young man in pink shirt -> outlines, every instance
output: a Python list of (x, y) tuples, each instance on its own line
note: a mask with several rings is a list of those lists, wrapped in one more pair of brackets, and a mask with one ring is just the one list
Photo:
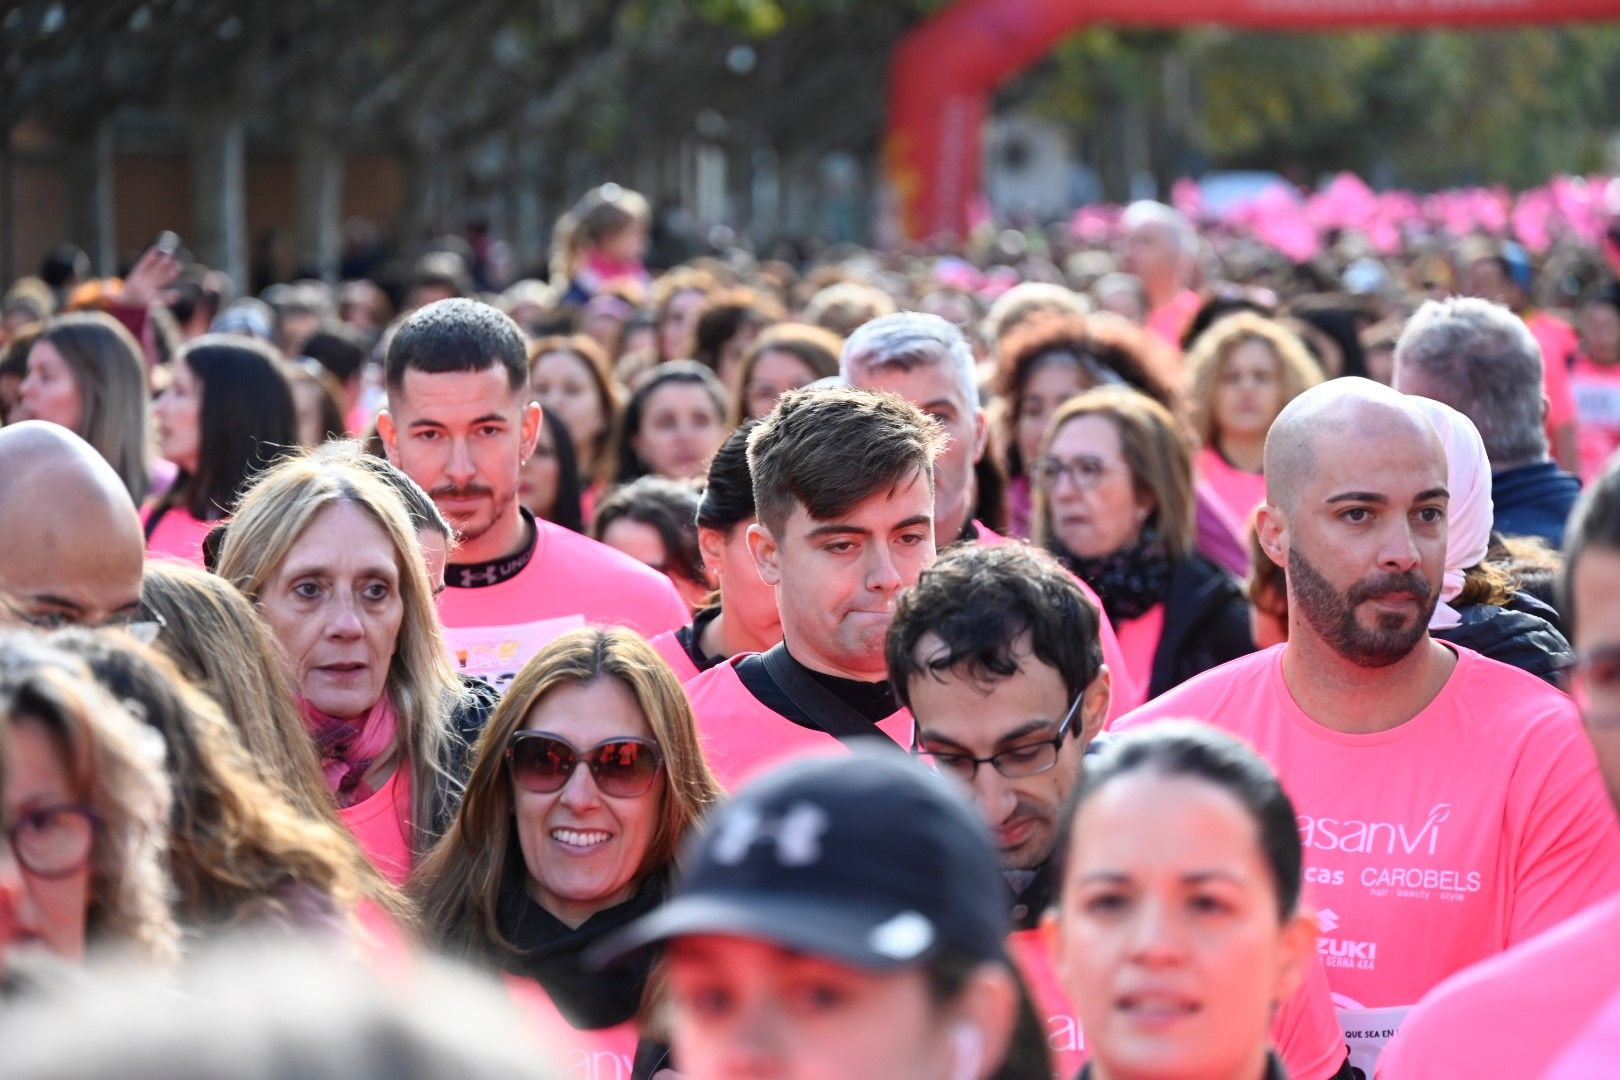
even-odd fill
[[(935, 464), (934, 533), (941, 549), (956, 543), (1002, 544), (1009, 541), (973, 517), (978, 498), (976, 469), (988, 445), (988, 421), (980, 402), (972, 347), (956, 326), (937, 315), (906, 311), (876, 318), (858, 328), (844, 344), (839, 374), (852, 386), (898, 394), (940, 422), (948, 439)], [(1141, 701), (1147, 673), (1139, 680), (1127, 670), (1119, 643), (1096, 595), (1081, 581), (1080, 587), (1101, 618), (1101, 646), (1115, 682), (1110, 717), (1117, 717)]]
[(888, 680), (883, 644), (895, 601), (935, 557), (933, 467), (945, 437), (938, 423), (898, 396), (839, 387), (790, 392), (750, 436), (748, 453), (758, 520), (748, 531), (749, 550), (763, 582), (775, 588), (785, 641), (764, 653), (737, 656), (686, 683), (710, 768), (729, 790), (761, 767), (797, 752), (878, 735), (899, 743), (910, 739), (910, 718), (897, 704)]
[(688, 609), (666, 576), (610, 548), (530, 514), (517, 500), (520, 470), (535, 448), (542, 415), (530, 396), (525, 342), (517, 325), (497, 308), (457, 297), (421, 307), (399, 327), (389, 346), (386, 367), (390, 407), (378, 417), (378, 429), (391, 461), (427, 491), (458, 534), (459, 544), (447, 569), (439, 606), (446, 639), (462, 672), (487, 679), (500, 691), (532, 656), (561, 633), (589, 623), (625, 625), (649, 637), (686, 623)]
[[(1429, 994), (1412, 1012), (1379, 1064), (1379, 1075), (1390, 1080), (1459, 1076), (1544, 1076), (1557, 1065), (1595, 1053), (1608, 1064), (1600, 1071), (1568, 1072), (1570, 1076), (1612, 1075), (1620, 1054), (1620, 1012), (1614, 1009), (1620, 989), (1620, 892), (1613, 892), (1604, 900), (1539, 937), (1456, 975)], [(1565, 617), (1581, 652), (1572, 685), (1611, 797), (1620, 803), (1620, 466), (1611, 466), (1582, 498), (1572, 518), (1566, 540)]]
[(1309, 390), (1285, 408), (1268, 436), (1265, 457), (1268, 499), (1256, 519), (1261, 545), (1288, 574), (1288, 643), (1209, 671), (1122, 720), (1123, 729), (1164, 717), (1197, 717), (1242, 737), (1270, 760), (1296, 804), (1306, 856), (1306, 884), (1322, 925), (1321, 951), (1355, 1065), (1366, 1073), (1408, 1009), (1437, 983), (1464, 967), (1538, 934), (1620, 887), (1620, 835), (1571, 700), (1531, 675), (1431, 639), (1426, 630), (1441, 587), (1446, 548), (1447, 468), (1439, 440), (1426, 419), (1402, 395), (1367, 379), (1339, 379)]
[[(1060, 988), (1040, 923), (1057, 902), (1062, 878), (1057, 851), (1061, 821), (1081, 778), (1088, 746), (1102, 729), (1111, 686), (1096, 634), (1099, 618), (1072, 576), (1043, 551), (1019, 544), (990, 548), (961, 546), (940, 557), (901, 599), (887, 637), (888, 667), (897, 695), (916, 718), (913, 751), (938, 770), (962, 780), (999, 850), (1014, 929), (1008, 948), (1026, 978), (1060, 1077), (1072, 1076), (1086, 1063), (1088, 1046), (1074, 1007)], [(1270, 1033), (1290, 1076), (1300, 1080), (1325, 1080), (1338, 1075), (1347, 1055), (1319, 962), (1307, 974), (1304, 986), (1278, 1007)]]

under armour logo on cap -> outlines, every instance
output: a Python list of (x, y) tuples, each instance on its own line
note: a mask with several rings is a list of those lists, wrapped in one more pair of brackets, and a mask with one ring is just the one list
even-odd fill
[(822, 838), (831, 824), (823, 808), (808, 802), (796, 802), (785, 813), (768, 818), (752, 808), (735, 808), (731, 814), (723, 818), (711, 849), (713, 858), (724, 866), (740, 864), (759, 840), (766, 839), (773, 842), (777, 863), (783, 866), (810, 866), (819, 861), (822, 853)]

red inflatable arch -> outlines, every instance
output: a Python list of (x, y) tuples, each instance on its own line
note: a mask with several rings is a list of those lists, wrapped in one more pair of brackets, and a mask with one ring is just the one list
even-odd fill
[(1556, 22), (1610, 20), (1620, 17), (1618, 0), (962, 0), (909, 33), (897, 46), (890, 70), (889, 124), (884, 147), (885, 171), (899, 198), (903, 230), (911, 239), (948, 239), (965, 235), (969, 209), (980, 189), (981, 131), (991, 94), (1004, 81), (1038, 60), (1062, 37), (1094, 22), (1142, 26), (1172, 26), (1195, 23), (1262, 29), (1312, 31), (1375, 27), (1477, 27)]

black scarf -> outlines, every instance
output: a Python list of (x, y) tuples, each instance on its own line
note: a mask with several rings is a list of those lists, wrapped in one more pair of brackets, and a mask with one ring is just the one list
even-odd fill
[(1163, 548), (1156, 528), (1149, 524), (1142, 531), (1136, 542), (1110, 554), (1089, 558), (1077, 556), (1056, 544), (1059, 559), (1096, 592), (1111, 623), (1115, 625), (1139, 617), (1164, 600), (1168, 592), (1173, 570), (1173, 562)]
[(529, 896), (523, 859), (519, 851), (503, 878), (497, 913), (500, 935), (519, 950), (519, 956), (506, 958), (506, 966), (517, 974), (537, 980), (562, 1014), (578, 1030), (608, 1028), (632, 1019), (638, 1011), (650, 970), (657, 957), (654, 949), (606, 971), (596, 971), (584, 964), (583, 955), (593, 946), (660, 905), (667, 891), (668, 875), (660, 873), (649, 878), (627, 902), (596, 913), (577, 928), (569, 928)]

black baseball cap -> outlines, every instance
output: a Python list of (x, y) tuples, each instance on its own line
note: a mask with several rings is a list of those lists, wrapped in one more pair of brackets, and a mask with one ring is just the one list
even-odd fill
[(603, 943), (590, 958), (603, 966), (675, 937), (717, 934), (763, 940), (791, 950), (830, 958), (864, 969), (881, 970), (912, 966), (944, 951), (972, 960), (1005, 960), (1004, 940), (1009, 930), (1006, 890), (999, 863), (981, 820), (949, 782), (904, 754), (858, 749), (850, 755), (803, 757), (769, 772), (743, 788), (684, 849), (678, 882), (664, 904)]

